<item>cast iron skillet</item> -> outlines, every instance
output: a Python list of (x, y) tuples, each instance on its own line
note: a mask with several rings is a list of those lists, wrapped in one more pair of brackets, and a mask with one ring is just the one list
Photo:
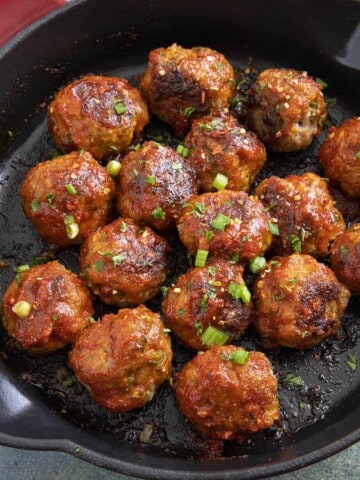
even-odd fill
[[(360, 4), (352, 1), (322, 1), (288, 0), (272, 2), (256, 0), (156, 1), (83, 0), (70, 4), (27, 29), (1, 51), (0, 63), (1, 243), (0, 296), (13, 277), (15, 266), (43, 256), (46, 249), (22, 214), (17, 192), (28, 167), (49, 157), (54, 147), (46, 131), (46, 105), (55, 91), (76, 77), (89, 72), (122, 75), (134, 82), (146, 65), (148, 51), (155, 47), (168, 45), (175, 41), (184, 46), (205, 45), (223, 52), (236, 67), (244, 68), (250, 64), (261, 69), (270, 66), (285, 66), (306, 70), (329, 83), (327, 95), (337, 99), (337, 105), (330, 108), (330, 120), (336, 124), (360, 112), (360, 55), (359, 34)], [(202, 440), (179, 415), (169, 385), (164, 385), (149, 405), (138, 411), (122, 415), (111, 415), (95, 405), (73, 378), (66, 366), (66, 351), (41, 359), (32, 359), (17, 350), (1, 331), (0, 352), (3, 359), (0, 364), (0, 440), (1, 444), (25, 448), (62, 450), (104, 467), (123, 473), (150, 479), (253, 479), (281, 473), (315, 462), (348, 446), (360, 438), (359, 369), (353, 372), (347, 363), (347, 354), (360, 354), (360, 301), (352, 298), (339, 336), (308, 352), (294, 352), (285, 349), (279, 354), (270, 356), (279, 380), (283, 416), (281, 424), (239, 446), (229, 443), (219, 445)], [(325, 132), (310, 148), (300, 154), (271, 156), (259, 179), (273, 173), (282, 175), (309, 170), (322, 173), (316, 159), (317, 146), (324, 138)], [(359, 203), (339, 202), (349, 222), (359, 220)], [(163, 125), (153, 122), (146, 132), (146, 137), (162, 134), (170, 143), (174, 142)], [(76, 269), (77, 250), (73, 248), (60, 254), (60, 260), (70, 268)], [(191, 355), (175, 343), (175, 372)], [(172, 238), (181, 268), (185, 269), (186, 255)], [(247, 348), (259, 348), (250, 332), (240, 343)], [(300, 377), (303, 385), (297, 386), (286, 381), (287, 372)], [(156, 301), (149, 305), (156, 309)]]

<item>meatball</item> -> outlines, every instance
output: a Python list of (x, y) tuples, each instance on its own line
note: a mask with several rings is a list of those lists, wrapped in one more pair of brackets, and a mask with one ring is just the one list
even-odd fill
[(122, 168), (119, 175), (118, 209), (123, 216), (132, 218), (138, 222), (147, 224), (160, 230), (175, 226), (175, 222), (181, 213), (183, 204), (187, 199), (198, 191), (198, 187), (194, 169), (185, 159), (170, 147), (161, 145), (155, 142), (146, 142), (143, 147), (136, 151), (132, 151), (125, 156), (122, 162)]
[(75, 152), (40, 163), (29, 170), (21, 187), (20, 194), (25, 215), (31, 220), (39, 234), (45, 242), (61, 246), (82, 243), (85, 237), (106, 224), (109, 218), (115, 193), (115, 186), (114, 182), (107, 173), (105, 168), (98, 164), (91, 154), (84, 152)]
[(89, 152), (98, 160), (115, 151), (121, 152), (127, 149), (132, 142), (138, 137), (149, 120), (147, 108), (138, 90), (133, 87), (123, 78), (99, 76), (85, 76), (73, 82), (59, 91), (49, 106), (48, 113), (48, 127), (57, 147), (65, 153), (82, 148)]
[(205, 192), (217, 190), (213, 183), (219, 173), (227, 178), (227, 184), (219, 187), (225, 187), (231, 190), (249, 190), (256, 176), (266, 159), (266, 151), (264, 146), (254, 133), (246, 130), (233, 116), (224, 113), (213, 116), (209, 115), (193, 121), (191, 129), (185, 138), (184, 143), (189, 150), (189, 159), (196, 168), (200, 181), (201, 191)]
[(204, 437), (222, 440), (242, 440), (244, 435), (268, 428), (279, 418), (279, 405), (277, 397), (277, 379), (273, 373), (271, 363), (263, 353), (254, 351), (248, 352), (244, 349), (229, 345), (230, 346), (214, 347), (208, 351), (199, 353), (183, 367), (181, 371), (175, 376), (174, 387), (175, 395), (181, 412), (201, 433)]
[(209, 48), (197, 47), (189, 49), (174, 44), (167, 48), (160, 48), (153, 50), (149, 53), (149, 60), (148, 67), (143, 74), (140, 83), (140, 90), (149, 107), (150, 111), (165, 122), (170, 124), (178, 135), (184, 135), (190, 127), (192, 119), (209, 113), (215, 110), (227, 107), (234, 91), (235, 79), (233, 68), (222, 54)]
[(254, 325), (263, 340), (265, 347), (270, 349), (275, 348), (279, 345), (299, 349), (308, 349), (318, 344), (326, 338), (333, 334), (340, 328), (342, 316), (347, 305), (350, 295), (348, 288), (339, 282), (332, 271), (327, 267), (309, 255), (299, 254), (293, 254), (287, 257), (275, 257), (266, 264), (263, 272), (255, 283), (254, 288), (255, 314)]
[(272, 245), (272, 249), (275, 254), (282, 255), (289, 254), (294, 252), (310, 254), (316, 257), (325, 257), (328, 253), (330, 244), (335, 237), (345, 229), (345, 224), (341, 212), (335, 208), (335, 203), (330, 194), (326, 182), (317, 175), (312, 173), (305, 173), (301, 175), (290, 175), (284, 178), (273, 176), (266, 179), (254, 190), (272, 217), (272, 221), (277, 225)]
[(233, 265), (228, 262), (217, 260), (207, 267), (199, 268), (192, 268), (178, 278), (177, 282), (168, 290), (167, 296), (163, 303), (162, 308), (168, 325), (182, 343), (191, 348), (198, 350), (204, 350), (210, 347), (212, 342), (204, 343), (202, 335), (206, 332), (208, 327), (211, 326), (225, 333), (224, 343), (239, 338), (250, 322), (253, 310), (253, 306), (249, 295), (248, 297), (236, 294), (240, 286), (248, 292), (242, 276), (243, 268), (239, 265)]
[(322, 86), (306, 73), (290, 69), (278, 69), (270, 68), (261, 73), (248, 91), (247, 116), (250, 126), (267, 146), (274, 151), (286, 152), (295, 151), (305, 148), (311, 143), (315, 135), (319, 133), (327, 117), (326, 104), (321, 90)]
[(169, 335), (164, 332), (164, 326), (158, 314), (153, 312), (141, 304), (137, 308), (119, 310), (117, 314), (107, 314), (97, 323), (91, 325), (78, 339), (69, 355), (69, 363), (78, 379), (88, 388), (95, 401), (109, 410), (116, 412), (125, 412), (135, 408), (139, 408), (151, 400), (156, 390), (166, 379), (170, 378), (172, 354)]
[(339, 280), (345, 284), (351, 291), (354, 294), (360, 295), (360, 223), (356, 223), (343, 233), (339, 234), (335, 239), (330, 250), (330, 258), (331, 266)]
[(331, 127), (327, 138), (320, 148), (319, 153), (319, 160), (325, 171), (326, 176), (335, 184), (339, 186), (344, 193), (349, 197), (360, 198), (360, 117), (354, 117), (346, 121), (338, 127)]
[(246, 262), (264, 253), (271, 243), (272, 236), (269, 230), (268, 217), (262, 204), (257, 197), (249, 196), (244, 192), (238, 192), (227, 190), (223, 190), (215, 193), (204, 193), (200, 195), (191, 197), (187, 203), (177, 225), (181, 242), (185, 245), (191, 254), (195, 255), (198, 250), (204, 250), (215, 256), (227, 259), (238, 259)]
[(169, 246), (166, 240), (153, 232), (151, 228), (137, 225), (131, 219), (120, 218), (95, 232), (86, 239), (81, 248), (79, 258), (81, 273), (94, 293), (105, 303), (123, 306), (131, 306), (138, 305), (147, 301), (158, 293), (161, 285), (165, 281), (169, 265)]
[(18, 273), (7, 289), (3, 298), (1, 310), (3, 324), (7, 332), (23, 349), (35, 354), (44, 354), (62, 348), (67, 344), (74, 341), (88, 324), (94, 312), (91, 302), (90, 294), (84, 282), (75, 274), (68, 270), (57, 261), (53, 261), (48, 263), (30, 268), (26, 264), (18, 268)]

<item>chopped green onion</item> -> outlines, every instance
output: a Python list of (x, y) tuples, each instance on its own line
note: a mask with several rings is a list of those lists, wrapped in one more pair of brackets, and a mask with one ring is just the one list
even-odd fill
[(280, 235), (279, 228), (277, 224), (270, 222), (268, 222), (268, 224), (269, 232), (273, 235)]
[(29, 302), (21, 300), (19, 301), (13, 305), (12, 310), (18, 317), (23, 318), (27, 317), (30, 313), (32, 308), (32, 306)]
[(318, 108), (318, 104), (315, 102), (311, 102), (309, 106), (311, 107), (309, 108), (316, 109)]
[(47, 202), (50, 207), (54, 209), (55, 207), (54, 203), (55, 195), (54, 193), (47, 193), (45, 197)]
[(196, 254), (195, 261), (195, 267), (204, 267), (206, 263), (207, 258), (209, 253), (208, 251), (199, 249)]
[(343, 254), (345, 256), (347, 256), (349, 253), (349, 249), (343, 245), (341, 245), (339, 249), (342, 255)]
[(62, 382), (62, 386), (65, 390), (66, 389), (73, 385), (73, 379), (69, 378), (65, 380)]
[(226, 226), (230, 224), (231, 223), (231, 219), (227, 216), (220, 213), (211, 221), (211, 226), (215, 229), (222, 231), (224, 231)]
[(210, 124), (198, 123), (198, 126), (204, 130), (206, 132), (211, 132), (212, 130), (212, 126)]
[(210, 266), (209, 268), (208, 266), (208, 271), (211, 276), (214, 276), (216, 273), (216, 267), (214, 266)]
[(192, 106), (188, 106), (190, 107), (185, 108), (183, 112), (183, 115), (188, 118), (189, 117), (190, 117), (192, 113), (196, 110), (196, 107)]
[(65, 187), (68, 193), (72, 195), (76, 195), (77, 194), (76, 190), (72, 184), (68, 184), (66, 185), (65, 186)]
[(97, 322), (91, 315), (89, 318), (89, 322), (90, 324), (97, 323)]
[(204, 333), (202, 334), (201, 339), (202, 343), (208, 346), (215, 345), (219, 345), (219, 346), (223, 345), (228, 341), (229, 337), (227, 334), (219, 330), (212, 326), (208, 326)]
[(252, 259), (249, 264), (249, 268), (252, 273), (257, 273), (263, 269), (266, 263), (266, 259), (263, 257), (256, 257)]
[(30, 269), (30, 266), (27, 264), (23, 264), (25, 265), (21, 265), (17, 267), (17, 271), (18, 273), (22, 273)]
[(217, 173), (212, 183), (212, 186), (218, 190), (222, 190), (225, 189), (228, 183), (228, 177), (220, 173)]
[(125, 222), (123, 220), (120, 225), (120, 230), (121, 232), (125, 232), (127, 230), (127, 226)]
[(162, 293), (162, 297), (165, 299), (167, 296), (167, 292), (168, 294), (169, 287), (165, 286), (161, 286), (160, 289)]
[(286, 376), (286, 381), (295, 385), (296, 386), (300, 386), (303, 384), (303, 380), (298, 376), (293, 375), (295, 374), (289, 373)]
[(328, 87), (328, 84), (321, 79), (322, 78), (316, 77), (316, 79), (315, 79), (317, 83), (321, 86), (323, 90)]
[(205, 208), (204, 204), (197, 202), (193, 207), (191, 214), (195, 215), (197, 217), (201, 217), (205, 212)]
[(10, 130), (8, 130), (7, 133), (9, 138), (13, 138), (14, 135), (12, 131)]
[(120, 162), (116, 160), (111, 160), (106, 166), (107, 173), (112, 177), (116, 177), (119, 173), (121, 169), (122, 166)]
[(66, 215), (64, 219), (64, 224), (67, 225), (68, 225), (72, 223), (76, 223), (74, 217), (71, 215)]
[(235, 97), (232, 97), (230, 100), (230, 107), (234, 108), (238, 105), (239, 101), (239, 99)]
[(251, 294), (247, 287), (245, 283), (240, 284), (233, 282), (231, 282), (228, 287), (227, 291), (232, 297), (236, 299), (240, 299), (246, 304), (250, 303), (251, 299)]
[(66, 227), (66, 233), (69, 239), (74, 239), (79, 233), (79, 227), (74, 218), (72, 215), (66, 215), (64, 219), (65, 229)]
[(188, 148), (181, 144), (179, 144), (176, 150), (176, 152), (185, 158), (189, 155), (190, 150)]
[(229, 360), (234, 361), (232, 362), (240, 365), (243, 365), (247, 363), (249, 356), (249, 352), (243, 349), (239, 349), (231, 353), (228, 359)]
[(358, 159), (360, 159), (360, 149), (357, 153), (356, 151), (355, 157)]
[(103, 261), (96, 261), (95, 264), (95, 268), (97, 272), (99, 272), (103, 269), (104, 265), (105, 265)]
[(176, 162), (172, 163), (172, 165), (171, 165), (174, 170), (182, 170), (183, 164), (180, 162), (174, 163)]
[(301, 240), (298, 236), (294, 235), (291, 235), (290, 238), (290, 242), (292, 246), (294, 252), (299, 253), (301, 253), (302, 246), (301, 244)]
[(348, 354), (347, 357), (347, 363), (350, 368), (354, 371), (357, 369), (357, 360), (355, 355), (353, 354)]
[(161, 207), (157, 207), (151, 212), (152, 216), (156, 219), (165, 220), (166, 214), (162, 209)]
[(122, 253), (118, 255), (114, 255), (112, 258), (112, 260), (113, 264), (117, 266), (118, 265), (125, 259), (125, 255)]
[(114, 109), (117, 115), (121, 115), (125, 113), (126, 112), (126, 108), (122, 100), (117, 100), (119, 99), (115, 100), (114, 101)]
[(148, 174), (146, 177), (145, 181), (146, 183), (151, 185), (155, 185), (156, 181), (155, 177), (151, 175)]
[(202, 312), (203, 310), (203, 312), (207, 310), (209, 296), (206, 294), (204, 294), (202, 298), (200, 304), (200, 308)]
[(31, 208), (33, 212), (37, 212), (39, 210), (40, 206), (40, 204), (38, 200), (34, 199), (33, 199), (31, 203)]
[(205, 239), (207, 242), (211, 241), (212, 237), (213, 239), (214, 234), (213, 232), (208, 230), (208, 231), (205, 232)]

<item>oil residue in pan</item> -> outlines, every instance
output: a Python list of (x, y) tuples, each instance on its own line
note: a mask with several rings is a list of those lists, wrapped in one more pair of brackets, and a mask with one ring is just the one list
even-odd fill
[[(348, 356), (359, 351), (360, 324), (359, 320), (360, 298), (352, 298), (343, 319), (343, 326), (337, 337), (329, 339), (309, 351), (297, 351), (283, 348), (278, 353), (268, 353), (279, 381), (279, 395), (282, 417), (279, 423), (267, 431), (245, 439), (243, 443), (207, 441), (201, 438), (179, 412), (169, 383), (162, 385), (151, 402), (141, 409), (122, 414), (109, 413), (95, 403), (67, 366), (67, 350), (43, 357), (32, 357), (17, 349), (2, 329), (0, 339), (0, 351), (7, 364), (23, 382), (32, 386), (52, 410), (86, 431), (96, 431), (97, 435), (112, 436), (113, 441), (149, 445), (178, 456), (204, 458), (242, 456), (261, 449), (264, 443), (278, 444), (290, 441), (294, 433), (320, 420), (336, 405), (350, 396), (360, 383), (360, 371), (351, 369)], [(10, 159), (1, 180), (2, 196), (1, 215), (5, 225), (0, 279), (1, 297), (14, 275), (14, 268), (18, 265), (49, 254), (32, 227), (22, 213), (18, 191), (27, 169), (39, 161), (48, 159), (54, 148), (43, 121), (33, 132), (29, 138)], [(256, 184), (272, 174), (282, 176), (292, 173), (299, 174), (308, 171), (322, 174), (316, 153), (327, 133), (326, 129), (309, 148), (299, 153), (283, 154), (270, 154), (269, 158), (257, 179)], [(168, 238), (174, 251), (172, 273), (168, 279), (167, 284), (189, 267), (189, 257), (174, 233)], [(162, 123), (153, 120), (146, 130), (143, 139), (153, 139), (175, 146), (179, 143)], [(348, 223), (359, 220), (359, 202), (348, 202), (339, 192), (333, 191)], [(173, 368), (175, 374), (193, 354), (180, 345), (173, 339), (174, 357)], [(71, 270), (77, 271), (78, 248), (72, 247), (57, 254), (60, 261)], [(237, 343), (249, 350), (262, 350), (250, 328)], [(354, 114), (338, 106), (330, 109), (330, 120), (337, 125)], [(117, 311), (117, 307), (108, 307), (96, 301), (96, 318), (100, 318), (104, 313)], [(150, 308), (159, 311), (161, 300), (160, 296), (147, 303)], [(248, 273), (247, 280), (252, 285), (254, 277)], [(241, 101), (237, 108), (241, 116)]]

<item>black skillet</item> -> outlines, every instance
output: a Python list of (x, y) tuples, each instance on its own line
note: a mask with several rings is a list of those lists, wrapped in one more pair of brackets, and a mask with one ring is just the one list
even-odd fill
[[(50, 15), (25, 31), (2, 49), (0, 56), (0, 144), (1, 161), (0, 186), (1, 257), (0, 296), (13, 277), (16, 266), (49, 253), (21, 212), (18, 190), (27, 168), (50, 157), (54, 147), (45, 127), (46, 105), (56, 90), (76, 77), (90, 72), (125, 76), (135, 83), (146, 64), (148, 51), (155, 47), (168, 45), (175, 41), (184, 46), (205, 45), (223, 52), (237, 68), (283, 66), (305, 70), (330, 84), (325, 92), (331, 98), (330, 121), (335, 124), (360, 113), (360, 3), (352, 1), (275, 1), (245, 0), (151, 1), (90, 0), (75, 2)], [(5, 445), (26, 448), (60, 450), (74, 454), (90, 462), (123, 473), (150, 479), (253, 479), (281, 473), (315, 462), (340, 450), (360, 439), (360, 367), (356, 370), (351, 369), (348, 354), (360, 357), (360, 299), (352, 299), (346, 313), (340, 335), (307, 352), (294, 352), (286, 349), (270, 356), (279, 379), (282, 421), (268, 432), (247, 440), (241, 445), (206, 442), (179, 415), (169, 385), (162, 386), (152, 402), (141, 410), (122, 415), (111, 415), (94, 404), (66, 367), (66, 351), (40, 359), (32, 359), (17, 350), (2, 331), (0, 335), (0, 442)], [(309, 149), (299, 154), (271, 155), (259, 179), (274, 173), (283, 176), (291, 172), (315, 171), (322, 174), (316, 159), (317, 146), (324, 139), (325, 131)], [(359, 220), (359, 203), (339, 202), (348, 222)], [(163, 125), (153, 122), (146, 132), (145, 137), (162, 135), (165, 141), (176, 144)], [(172, 241), (179, 260), (174, 266), (174, 275), (188, 266), (186, 256), (173, 235)], [(70, 268), (77, 269), (77, 251), (75, 247), (59, 254), (60, 260)], [(175, 371), (192, 355), (175, 343)], [(250, 331), (240, 343), (247, 348), (260, 348)], [(149, 305), (157, 308), (158, 299)], [(301, 381), (288, 381), (297, 376)]]

